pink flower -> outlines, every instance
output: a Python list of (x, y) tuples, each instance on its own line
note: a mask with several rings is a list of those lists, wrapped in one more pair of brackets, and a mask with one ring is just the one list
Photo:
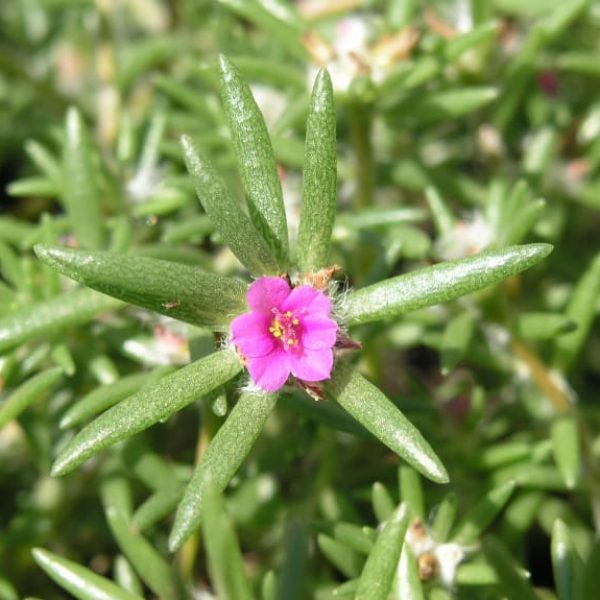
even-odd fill
[(336, 341), (338, 326), (330, 316), (332, 302), (325, 294), (309, 285), (304, 285), (291, 289), (287, 281), (279, 277), (261, 277), (252, 284), (248, 290), (247, 299), (251, 312), (241, 315), (234, 319), (231, 325), (232, 341), (246, 360), (251, 379), (263, 390), (272, 392), (282, 388), (290, 374), (299, 379), (310, 383), (329, 379), (333, 365), (333, 346)]

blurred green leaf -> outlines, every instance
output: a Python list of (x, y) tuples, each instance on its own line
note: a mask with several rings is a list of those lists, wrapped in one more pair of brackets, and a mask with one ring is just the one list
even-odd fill
[(91, 290), (82, 289), (72, 291), (45, 301), (32, 304), (5, 316), (0, 319), (0, 351), (4, 351), (30, 341), (55, 335), (72, 326), (81, 325), (92, 320), (100, 314), (122, 306), (122, 302)]
[(551, 436), (553, 453), (556, 464), (564, 480), (566, 486), (570, 489), (574, 488), (580, 479), (581, 467), (580, 427), (577, 418), (574, 414), (558, 416), (551, 424)]
[(105, 238), (98, 177), (98, 170), (88, 133), (79, 112), (74, 108), (69, 108), (66, 119), (66, 139), (63, 154), (64, 186), (64, 200), (67, 212), (79, 244), (92, 248), (99, 248), (103, 246)]
[(208, 567), (212, 582), (219, 596), (231, 600), (248, 600), (254, 597), (251, 587), (245, 572), (243, 559), (232, 523), (226, 511), (223, 501), (217, 488), (208, 487), (205, 491), (202, 522), (204, 541), (208, 558)]
[(576, 549), (567, 526), (562, 520), (557, 519), (554, 524), (552, 532), (551, 551), (554, 579), (559, 600), (575, 600), (580, 597), (578, 586), (582, 583), (581, 579), (583, 568), (583, 564)]
[(59, 585), (80, 600), (142, 600), (140, 596), (135, 595), (120, 588), (110, 581), (98, 575), (92, 571), (73, 562), (40, 548), (34, 548), (32, 552), (34, 558), (38, 565)]
[(10, 421), (16, 418), (34, 402), (51, 390), (64, 373), (61, 367), (53, 367), (35, 375), (22, 384), (5, 399), (0, 406), (0, 430)]
[(510, 498), (515, 488), (515, 482), (508, 482), (508, 483), (492, 489), (482, 498), (476, 504), (465, 516), (459, 523), (450, 539), (455, 543), (466, 546), (475, 543), (485, 530), (498, 515)]
[(105, 483), (102, 487), (102, 496), (105, 513), (111, 531), (122, 552), (126, 556), (142, 579), (159, 598), (167, 598), (175, 600), (182, 599), (184, 596), (181, 584), (178, 580), (174, 570), (157, 552), (150, 543), (131, 526), (128, 520), (128, 515), (123, 513), (118, 502), (114, 503), (111, 491), (111, 486)]
[(573, 366), (580, 351), (586, 340), (596, 312), (595, 308), (597, 299), (600, 294), (600, 255), (597, 255), (575, 285), (570, 297), (569, 302), (565, 310), (565, 317), (577, 323), (577, 328), (572, 332), (561, 336), (556, 339), (553, 360), (554, 365), (565, 372)]

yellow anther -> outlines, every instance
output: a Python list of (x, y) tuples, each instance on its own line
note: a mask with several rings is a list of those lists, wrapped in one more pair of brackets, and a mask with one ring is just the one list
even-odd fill
[(288, 345), (291, 346), (295, 344), (296, 344), (296, 340), (292, 339), (289, 339), (288, 341)]
[(294, 318), (292, 321), (293, 326), (294, 325), (298, 325), (299, 323), (299, 322), (298, 318)]
[(287, 311), (286, 314), (286, 315), (289, 319), (292, 315), (292, 312), (291, 311)]
[(274, 337), (278, 338), (282, 336), (282, 332), (277, 330), (278, 331), (274, 331), (273, 334)]

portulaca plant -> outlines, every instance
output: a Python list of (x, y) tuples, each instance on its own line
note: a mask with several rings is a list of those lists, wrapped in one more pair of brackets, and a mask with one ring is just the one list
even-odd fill
[[(197, 399), (208, 395), (239, 375), (239, 399), (210, 443), (180, 499), (169, 541), (170, 550), (178, 550), (201, 523), (211, 490), (223, 491), (253, 446), (277, 402), (278, 392), (288, 385), (302, 388), (317, 402), (336, 402), (370, 433), (427, 478), (443, 485), (451, 476), (425, 438), (400, 410), (353, 366), (353, 357), (359, 354), (361, 346), (350, 337), (354, 327), (365, 323), (391, 320), (410, 310), (441, 303), (496, 283), (536, 264), (551, 252), (548, 244), (503, 247), (404, 274), (355, 290), (335, 282), (344, 280), (343, 266), (331, 265), (328, 256), (336, 209), (336, 116), (330, 77), (324, 69), (316, 78), (307, 122), (301, 215), (296, 246), (290, 249), (280, 181), (265, 124), (248, 87), (234, 66), (223, 56), (220, 60), (222, 99), (245, 193), (245, 209), (191, 137), (182, 137), (183, 154), (200, 202), (222, 239), (250, 273), (245, 280), (209, 273), (199, 268), (133, 254), (42, 245), (35, 247), (39, 259), (82, 284), (115, 298), (215, 332), (217, 349), (208, 355), (162, 377), (102, 413), (62, 448), (52, 468), (53, 476), (65, 475), (97, 453), (169, 417)], [(75, 140), (80, 133), (74, 116), (70, 134)]]

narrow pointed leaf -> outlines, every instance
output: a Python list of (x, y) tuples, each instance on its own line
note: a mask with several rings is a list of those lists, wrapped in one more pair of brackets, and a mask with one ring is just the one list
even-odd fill
[(400, 411), (380, 390), (365, 379), (350, 366), (342, 364), (338, 366), (331, 381), (326, 387), (326, 394), (334, 399), (362, 425), (384, 444), (426, 477), (438, 483), (446, 483), (449, 479), (443, 464), (420, 433)]
[(474, 332), (475, 322), (475, 317), (466, 311), (453, 318), (447, 325), (444, 332), (441, 349), (441, 370), (443, 374), (447, 374), (451, 372), (463, 358), (467, 352)]
[(270, 139), (262, 116), (253, 97), (249, 87), (242, 79), (237, 69), (221, 54), (220, 65), (223, 104), (230, 128), (251, 217), (256, 227), (268, 243), (276, 258), (281, 269), (286, 271), (288, 258), (288, 239), (287, 224), (280, 181)]
[(208, 567), (212, 583), (219, 597), (226, 598), (230, 600), (251, 600), (254, 596), (244, 569), (244, 565), (237, 538), (232, 522), (226, 512), (224, 503), (218, 490), (214, 488), (208, 488), (205, 497), (203, 525), (204, 542), (208, 559)]
[(127, 518), (118, 505), (113, 504), (108, 493), (103, 488), (102, 495), (106, 517), (111, 531), (120, 549), (130, 562), (140, 577), (158, 597), (176, 600), (183, 598), (182, 587), (172, 567), (162, 558), (148, 541), (138, 532), (131, 527)]
[(196, 267), (140, 256), (99, 251), (91, 251), (39, 245), (34, 248), (38, 257), (64, 274), (92, 288), (130, 303), (180, 320), (224, 331), (232, 318), (245, 310), (246, 285), (241, 281), (206, 272)]
[(425, 517), (425, 507), (423, 494), (423, 490), (420, 477), (412, 468), (405, 465), (400, 465), (398, 472), (398, 476), (400, 496), (401, 501), (406, 505), (411, 519), (418, 518), (424, 521)]
[(395, 507), (394, 502), (387, 488), (381, 482), (376, 482), (373, 484), (371, 496), (374, 514), (376, 518), (380, 523), (385, 521), (390, 517), (393, 512)]
[(452, 537), (453, 542), (463, 545), (468, 545), (474, 543), (505, 506), (514, 490), (515, 485), (512, 481), (497, 487), (489, 492), (477, 503), (458, 525)]
[(398, 567), (397, 572), (398, 598), (414, 600), (424, 600), (423, 588), (419, 576), (419, 568), (414, 554), (408, 544), (403, 544)]
[(204, 497), (208, 485), (223, 491), (254, 445), (276, 403), (277, 395), (260, 392), (247, 392), (242, 394), (228, 417), (211, 442), (186, 491), (177, 511), (169, 542), (171, 550), (177, 550), (201, 523)]
[(596, 313), (596, 303), (600, 293), (600, 255), (597, 255), (575, 285), (564, 315), (577, 323), (577, 328), (572, 332), (561, 336), (556, 340), (553, 361), (554, 365), (563, 370), (568, 370), (575, 362), (578, 355), (586, 340)]
[(143, 531), (149, 528), (168, 515), (173, 511), (181, 499), (184, 489), (183, 483), (172, 487), (166, 487), (162, 490), (154, 493), (138, 507), (132, 518), (132, 525), (136, 527), (139, 531)]
[(408, 524), (408, 511), (404, 505), (400, 505), (386, 523), (378, 537), (372, 550), (368, 557), (360, 577), (358, 588), (355, 596), (356, 600), (385, 600), (388, 596), (397, 567)]
[(551, 252), (553, 246), (546, 244), (532, 244), (488, 251), (475, 256), (439, 264), (392, 278), (367, 287), (348, 295), (343, 309), (345, 317), (350, 324), (355, 324), (390, 318), (406, 312), (452, 300), (458, 297), (486, 287), (529, 268), (539, 262)]
[(64, 429), (78, 424), (102, 412), (135, 393), (145, 385), (149, 384), (172, 371), (174, 367), (160, 367), (149, 373), (138, 373), (122, 377), (111, 383), (98, 387), (71, 406), (60, 420), (60, 427)]
[(66, 123), (66, 137), (63, 155), (64, 179), (63, 177), (64, 199), (69, 218), (80, 245), (98, 249), (103, 245), (105, 236), (97, 175), (98, 169), (94, 162), (94, 158), (90, 139), (80, 114), (76, 109), (70, 108), (67, 114)]
[(541, 341), (555, 339), (560, 335), (572, 332), (577, 329), (577, 323), (567, 316), (559, 313), (541, 312), (526, 312), (519, 315), (517, 322), (517, 332), (523, 339), (537, 341)]
[(119, 555), (115, 558), (114, 567), (114, 580), (124, 589), (135, 595), (142, 596), (143, 592), (142, 585), (134, 571), (131, 565), (123, 555)]
[(559, 600), (576, 600), (579, 582), (582, 574), (583, 565), (576, 549), (568, 527), (562, 520), (557, 519), (554, 524), (552, 532), (551, 549), (552, 562), (554, 579)]
[(129, 397), (102, 414), (72, 439), (56, 460), (52, 470), (54, 476), (63, 475), (69, 472), (98, 452), (159, 422), (168, 419), (171, 415), (210, 392), (236, 375), (242, 369), (239, 360), (233, 352), (227, 350), (215, 353), (205, 358), (190, 364), (171, 375), (164, 377), (151, 387)]
[(539, 600), (539, 596), (534, 591), (531, 585), (517, 569), (510, 554), (506, 548), (495, 540), (489, 539), (485, 539), (483, 545), (485, 555), (496, 572), (499, 580), (500, 589), (504, 596), (513, 600)]
[(78, 564), (40, 548), (35, 548), (32, 552), (36, 563), (60, 586), (79, 600), (143, 600), (140, 596), (135, 595), (117, 586), (109, 580)]
[(336, 540), (325, 534), (319, 534), (317, 537), (317, 544), (320, 550), (335, 567), (348, 578), (353, 578), (359, 575), (362, 563), (365, 559), (357, 554), (357, 552), (343, 543)]
[(455, 519), (457, 508), (457, 500), (456, 496), (453, 492), (449, 492), (443, 499), (437, 508), (431, 527), (431, 534), (435, 541), (439, 543), (442, 543), (446, 541)]
[(336, 144), (336, 118), (331, 80), (326, 70), (321, 70), (317, 76), (312, 93), (310, 110), (307, 124), (303, 179), (303, 190), (297, 249), (297, 261), (301, 271), (310, 272), (326, 267), (333, 224), (335, 218), (337, 169)]
[(558, 418), (551, 424), (551, 435), (553, 455), (558, 469), (564, 481), (566, 486), (570, 489), (574, 488), (578, 481), (580, 476), (581, 466), (581, 459), (579, 425), (575, 415), (569, 414)]
[(187, 136), (182, 136), (181, 143), (187, 168), (193, 179), (196, 192), (201, 204), (224, 241), (244, 266), (253, 274), (276, 273), (278, 269), (278, 263), (267, 242), (263, 238), (230, 190), (226, 186), (210, 162), (202, 154), (191, 138)]
[(18, 416), (29, 406), (43, 395), (49, 391), (62, 376), (63, 370), (59, 367), (55, 367), (46, 370), (32, 377), (22, 384), (5, 400), (0, 405), (0, 430), (10, 421)]
[(0, 353), (29, 341), (41, 338), (47, 338), (62, 331), (68, 327), (85, 323), (102, 313), (122, 306), (122, 302), (91, 290), (82, 289), (73, 291), (42, 302), (35, 303), (0, 319)]

